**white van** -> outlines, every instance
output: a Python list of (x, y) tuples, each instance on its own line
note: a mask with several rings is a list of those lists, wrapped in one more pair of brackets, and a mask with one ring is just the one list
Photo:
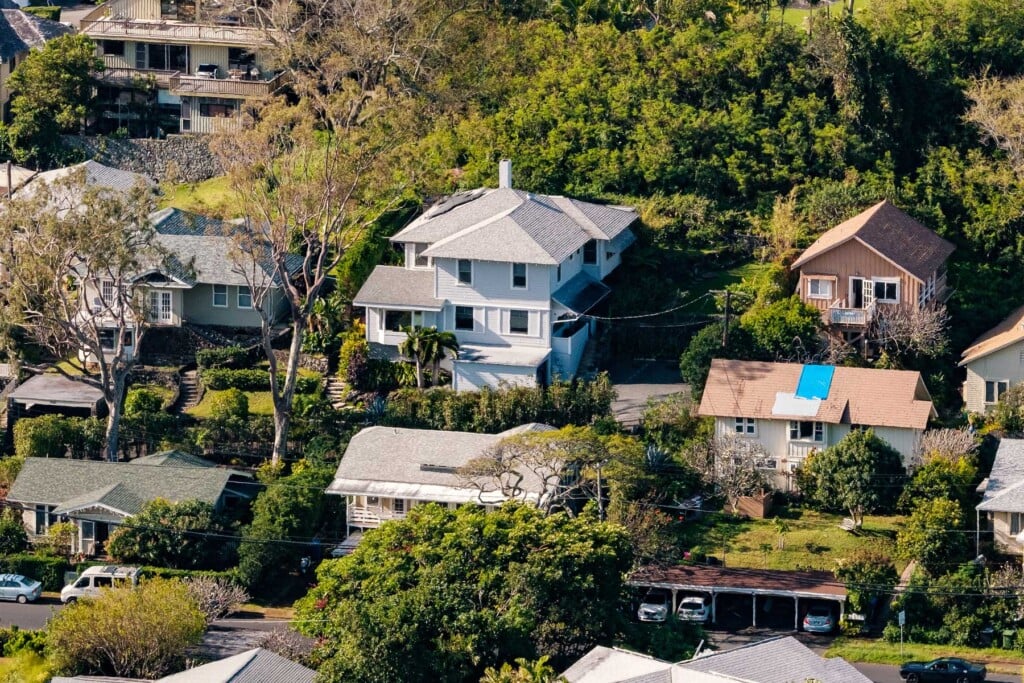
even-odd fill
[(134, 567), (107, 565), (89, 567), (72, 583), (65, 586), (61, 592), (61, 602), (66, 604), (71, 603), (81, 597), (98, 596), (102, 588), (110, 588), (123, 582), (129, 582), (133, 585), (138, 585), (139, 569)]

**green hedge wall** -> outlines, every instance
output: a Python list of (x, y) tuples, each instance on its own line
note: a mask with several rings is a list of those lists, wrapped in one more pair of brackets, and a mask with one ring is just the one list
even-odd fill
[(60, 591), (64, 586), (64, 573), (72, 568), (70, 564), (65, 558), (43, 555), (35, 555), (23, 553), (0, 557), (0, 573), (6, 573), (19, 574), (40, 581), (43, 585), (43, 591), (55, 592)]
[(233, 583), (239, 583), (238, 575), (236, 569), (230, 569), (222, 571), (204, 570), (175, 569), (152, 566), (145, 566), (141, 568), (141, 574), (146, 577), (154, 578), (181, 579), (200, 576), (205, 577), (225, 579)]
[[(257, 369), (208, 368), (201, 371), (200, 379), (207, 388), (213, 390), (224, 390), (234, 388), (243, 391), (267, 391), (270, 387), (270, 380), (267, 370)], [(302, 375), (297, 378), (296, 387), (296, 393), (314, 393), (322, 383), (322, 377), (318, 372), (311, 375)]]
[(196, 352), (196, 361), (199, 369), (218, 368), (235, 368), (244, 367), (251, 359), (251, 352), (239, 346), (230, 346), (221, 348), (203, 349)]

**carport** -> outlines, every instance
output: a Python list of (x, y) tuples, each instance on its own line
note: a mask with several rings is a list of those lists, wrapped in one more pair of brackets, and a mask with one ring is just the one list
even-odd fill
[(639, 569), (630, 576), (628, 584), (632, 586), (663, 589), (671, 592), (673, 614), (677, 609), (680, 594), (696, 593), (710, 595), (712, 600), (711, 621), (716, 624), (719, 616), (717, 606), (719, 596), (742, 596), (751, 600), (751, 625), (758, 627), (758, 600), (784, 599), (793, 601), (793, 630), (799, 630), (801, 599), (837, 602), (841, 619), (847, 594), (844, 586), (828, 571), (789, 571), (730, 568), (703, 565), (663, 567), (650, 565)]

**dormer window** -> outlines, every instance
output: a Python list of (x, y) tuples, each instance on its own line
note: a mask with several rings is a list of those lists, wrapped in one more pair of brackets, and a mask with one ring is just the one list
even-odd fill
[(584, 265), (597, 265), (597, 241), (592, 239), (583, 246), (583, 261)]
[(468, 259), (459, 259), (457, 263), (458, 282), (463, 285), (472, 285), (472, 262)]
[(425, 268), (430, 266), (430, 258), (424, 255), (423, 252), (430, 246), (427, 244), (413, 244), (414, 252), (414, 267)]

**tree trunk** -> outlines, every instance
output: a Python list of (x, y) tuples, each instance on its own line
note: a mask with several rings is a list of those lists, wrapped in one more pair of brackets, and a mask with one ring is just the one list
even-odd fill
[[(275, 435), (272, 456), (272, 464), (276, 466), (287, 456), (288, 435), (295, 388), (297, 379), (303, 338), (306, 328), (306, 322), (299, 316), (292, 321), (292, 337), (285, 369), (284, 387), (280, 386), (276, 372), (276, 362), (270, 362), (272, 396), (274, 408)], [(273, 357), (273, 350), (269, 343), (269, 326), (266, 332), (265, 345), (268, 356)]]
[(431, 386), (434, 387), (438, 386), (440, 382), (440, 360), (435, 359), (432, 364)]
[(420, 359), (416, 356), (415, 363), (415, 370), (417, 386), (418, 389), (423, 389), (425, 382), (424, 383), (423, 367)]
[(118, 461), (119, 449), (120, 425), (123, 408), (124, 388), (126, 377), (120, 372), (115, 371), (110, 392), (105, 401), (108, 409), (108, 415), (105, 433), (105, 456), (108, 461), (114, 462)]

